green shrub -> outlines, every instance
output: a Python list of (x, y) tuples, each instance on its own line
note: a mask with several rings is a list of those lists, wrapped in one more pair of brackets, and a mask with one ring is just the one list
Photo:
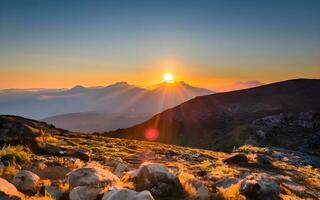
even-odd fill
[(28, 148), (21, 145), (14, 146), (8, 145), (6, 145), (2, 147), (0, 151), (0, 159), (3, 160), (7, 160), (7, 161), (15, 163), (16, 162), (26, 162), (30, 161), (31, 157), (31, 152)]

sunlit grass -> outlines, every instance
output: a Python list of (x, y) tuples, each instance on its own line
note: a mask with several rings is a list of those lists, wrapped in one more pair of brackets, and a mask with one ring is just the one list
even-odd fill
[(21, 145), (14, 146), (8, 145), (6, 145), (2, 147), (0, 151), (0, 159), (8, 161), (12, 163), (21, 162), (29, 162), (31, 158), (32, 153), (31, 152), (28, 148)]

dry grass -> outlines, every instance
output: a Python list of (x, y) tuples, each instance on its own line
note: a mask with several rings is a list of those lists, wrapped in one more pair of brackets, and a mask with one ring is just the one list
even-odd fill
[(1, 171), (0, 176), (5, 177), (9, 177), (15, 175), (16, 173), (19, 169), (16, 168), (16, 166), (8, 166), (6, 167), (0, 171), (0, 173)]
[(31, 158), (32, 153), (31, 152), (28, 148), (21, 145), (16, 146), (4, 145), (0, 151), (0, 159), (2, 160), (6, 160), (14, 164), (17, 162), (29, 162)]
[(219, 188), (219, 190), (224, 198), (224, 199), (229, 200), (245, 200), (246, 198), (240, 194), (238, 187), (239, 187), (238, 184), (234, 184), (232, 185), (228, 188), (224, 189), (226, 188)]
[(57, 143), (58, 141), (58, 139), (50, 135), (46, 135), (48, 136), (41, 136), (36, 138), (37, 143), (38, 142), (42, 142), (41, 143), (43, 142), (50, 143)]

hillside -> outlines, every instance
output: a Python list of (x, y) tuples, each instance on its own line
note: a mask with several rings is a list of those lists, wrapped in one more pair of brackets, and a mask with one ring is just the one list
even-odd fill
[[(65, 200), (154, 200), (174, 199), (181, 200), (189, 200), (256, 199), (260, 200), (267, 199), (273, 200), (280, 199), (318, 199), (320, 195), (320, 162), (318, 157), (295, 151), (291, 151), (281, 148), (243, 146), (230, 153), (218, 152), (143, 141), (119, 139), (96, 135), (70, 132), (55, 128), (45, 123), (14, 116), (0, 116), (0, 135), (11, 133), (0, 138), (0, 142), (12, 146), (2, 146), (0, 153), (0, 199), (20, 199)], [(20, 143), (27, 146), (15, 146)], [(35, 144), (37, 148), (33, 148)]]
[[(296, 149), (300, 145), (308, 146), (304, 149), (309, 152), (308, 141), (313, 140), (320, 141), (319, 130), (320, 132), (319, 123), (320, 102), (320, 80), (316, 79), (295, 79), (266, 85), (254, 88), (223, 93), (219, 93), (195, 98), (178, 106), (156, 115), (144, 123), (128, 128), (106, 133), (105, 134), (112, 137), (145, 140), (144, 133), (149, 128), (154, 128), (159, 132), (159, 136), (156, 141), (165, 143), (210, 149), (225, 150), (231, 150), (236, 146), (240, 146), (246, 143), (280, 146), (289, 141), (287, 146), (292, 149)], [(282, 126), (278, 134), (264, 134), (266, 137), (259, 137), (260, 129), (254, 125), (254, 121), (268, 117), (275, 117), (282, 113), (291, 116), (295, 121), (297, 127), (289, 130), (287, 126)], [(302, 122), (309, 123), (314, 123), (314, 126), (305, 127)], [(282, 118), (283, 123), (287, 123), (286, 118)], [(280, 133), (286, 133), (280, 137)], [(267, 129), (271, 131), (272, 126)]]

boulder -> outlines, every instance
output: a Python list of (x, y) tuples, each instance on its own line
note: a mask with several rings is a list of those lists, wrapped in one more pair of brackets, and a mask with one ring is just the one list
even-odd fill
[(244, 165), (247, 165), (248, 163), (248, 159), (246, 155), (242, 153), (238, 153), (234, 154), (227, 158), (222, 161), (225, 163), (229, 164), (242, 165), (240, 166)]
[(258, 165), (268, 167), (272, 166), (272, 162), (270, 158), (268, 156), (261, 154), (257, 154), (256, 156), (256, 160)]
[(241, 194), (247, 197), (247, 199), (264, 200), (279, 200), (279, 194), (280, 190), (279, 183), (278, 183), (274, 180), (266, 176), (257, 174), (258, 175), (250, 175), (241, 181), (239, 186), (239, 190)]
[(16, 187), (4, 179), (2, 178), (0, 178), (0, 199), (3, 200), (21, 200), (23, 199), (23, 195), (16, 189)]
[(76, 169), (70, 172), (67, 179), (69, 184), (69, 186), (71, 189), (77, 186), (89, 186), (106, 185), (119, 180), (118, 177), (108, 170), (104, 169), (99, 165), (94, 163), (89, 163), (82, 167), (83, 168)]
[(92, 200), (96, 199), (99, 194), (104, 191), (105, 188), (110, 187), (111, 183), (115, 182), (119, 180), (117, 176), (116, 176), (108, 170), (104, 169), (99, 165), (95, 163), (87, 163), (84, 167), (71, 171), (68, 175), (67, 179), (69, 184), (70, 190), (69, 198), (72, 200)]
[(26, 170), (22, 170), (15, 174), (15, 175), (12, 180), (12, 182), (16, 187), (19, 190), (26, 194), (30, 195), (34, 194), (39, 191), (40, 187), (39, 183), (40, 179), (40, 177), (32, 172)]
[(87, 186), (76, 186), (78, 187), (74, 187), (70, 192), (69, 196), (70, 200), (95, 200), (100, 193), (101, 192), (101, 188), (97, 187)]
[(168, 170), (165, 165), (154, 163), (144, 163), (132, 174), (133, 178), (134, 183), (135, 181), (137, 191), (149, 190), (154, 197), (163, 197), (175, 195), (179, 195), (182, 191), (182, 187), (180, 182), (177, 177)]
[(154, 200), (150, 192), (145, 190), (146, 191), (137, 192), (132, 190), (126, 189), (114, 189), (104, 194), (102, 200)]

